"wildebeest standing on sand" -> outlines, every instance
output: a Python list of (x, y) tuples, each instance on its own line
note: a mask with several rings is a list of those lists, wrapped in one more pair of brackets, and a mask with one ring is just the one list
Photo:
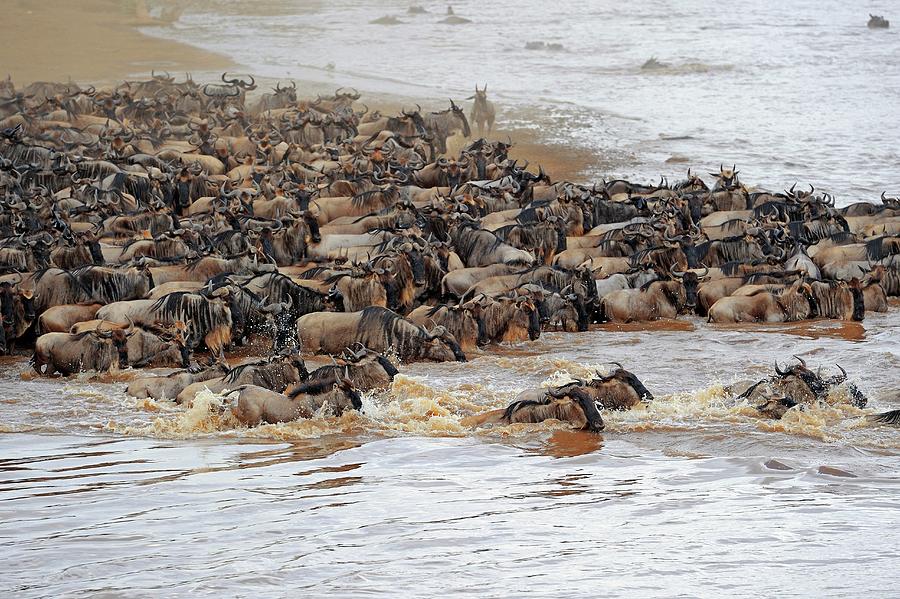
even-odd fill
[(485, 84), (484, 89), (479, 90), (477, 84), (475, 88), (475, 94), (466, 99), (473, 99), (474, 101), (469, 120), (477, 125), (480, 137), (483, 133), (486, 125), (489, 134), (492, 130), (495, 118), (495, 108), (493, 103), (488, 100), (486, 95), (487, 85)]

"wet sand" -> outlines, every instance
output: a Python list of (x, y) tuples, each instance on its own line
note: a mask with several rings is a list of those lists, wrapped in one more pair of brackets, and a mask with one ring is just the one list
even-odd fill
[(4, 65), (2, 75), (10, 74), (18, 88), (34, 81), (73, 79), (80, 82), (104, 83), (119, 80), (156, 69), (180, 73), (218, 70), (229, 67), (232, 61), (225, 57), (183, 44), (157, 39), (143, 34), (135, 27), (165, 24), (140, 13), (134, 1), (90, 0), (11, 0), (3, 3), (4, 21), (3, 43), (0, 47), (0, 64)]

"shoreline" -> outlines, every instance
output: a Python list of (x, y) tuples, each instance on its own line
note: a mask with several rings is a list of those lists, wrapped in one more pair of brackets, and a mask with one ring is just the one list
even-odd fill
[[(112, 0), (85, 0), (77, 5), (63, 0), (48, 0), (39, 4), (32, 0), (19, 0), (7, 9), (10, 21), (17, 25), (7, 33), (7, 42), (0, 51), (7, 73), (19, 89), (34, 81), (75, 81), (82, 84), (111, 85), (134, 77), (149, 78), (151, 70), (169, 71), (179, 79), (189, 72), (197, 81), (214, 81), (222, 70), (248, 69), (234, 58), (176, 41), (165, 35), (155, 35), (149, 27), (165, 27), (170, 24), (135, 12), (133, 3), (119, 3)], [(590, 173), (607, 162), (599, 151), (590, 148), (551, 140), (541, 132), (553, 130), (553, 120), (536, 107), (513, 106), (502, 107), (498, 124), (488, 137), (495, 139), (510, 138), (515, 145), (511, 154), (523, 164), (525, 160), (536, 170), (539, 165), (555, 179), (584, 183)], [(440, 110), (447, 108), (440, 98), (373, 90), (357, 82), (364, 77), (348, 76), (343, 86), (356, 84), (370, 101), (370, 108), (390, 113), (418, 103), (426, 110)], [(340, 73), (334, 73), (333, 82), (296, 77), (299, 97), (312, 97), (329, 94), (342, 85)], [(450, 138), (448, 150), (454, 153), (479, 136), (475, 131), (468, 141), (460, 136)], [(276, 78), (257, 76), (260, 88), (251, 98), (275, 85)], [(71, 31), (77, 31), (79, 39), (90, 39), (90, 43), (78, 44)], [(470, 104), (459, 97), (458, 101), (468, 112)]]
[(185, 44), (161, 39), (141, 32), (138, 28), (168, 24), (140, 14), (135, 3), (109, 0), (81, 0), (77, 3), (64, 0), (14, 0), (4, 7), (8, 23), (14, 24), (4, 32), (5, 42), (0, 50), (0, 58), (6, 67), (1, 76), (10, 75), (18, 89), (34, 81), (63, 81), (68, 79), (93, 84), (110, 84), (154, 69), (182, 73), (187, 71), (200, 72), (230, 68), (235, 63), (227, 57)]

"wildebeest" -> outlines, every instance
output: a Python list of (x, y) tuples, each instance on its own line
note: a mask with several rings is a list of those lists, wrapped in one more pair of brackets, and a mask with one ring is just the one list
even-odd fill
[(227, 372), (227, 368), (221, 364), (215, 364), (210, 366), (193, 368), (176, 371), (166, 376), (156, 376), (137, 378), (130, 382), (126, 390), (129, 395), (140, 399), (147, 398), (158, 400), (165, 399), (174, 400), (182, 390), (193, 383), (201, 382), (220, 377)]
[(122, 328), (111, 330), (92, 330), (77, 334), (63, 333), (46, 333), (37, 339), (31, 363), (36, 372), (47, 376), (58, 373), (66, 377), (84, 371), (106, 372), (114, 368), (128, 368), (127, 333)]
[(722, 297), (709, 308), (708, 317), (709, 322), (722, 323), (761, 322), (786, 322), (802, 320), (814, 317), (817, 313), (815, 300), (812, 289), (808, 284), (799, 281), (777, 293), (773, 293), (761, 288), (748, 295)]
[[(809, 406), (818, 402), (835, 403), (846, 403), (862, 409), (867, 403), (867, 399), (853, 383), (847, 383), (847, 373), (839, 366), (840, 374), (825, 378), (809, 369), (803, 358), (797, 358), (798, 363), (784, 371), (775, 362), (775, 375), (759, 381), (749, 386), (738, 398), (746, 401), (757, 408), (761, 415), (771, 418), (779, 419), (789, 410), (798, 406)], [(842, 384), (845, 388), (845, 393), (833, 393)]]
[(613, 291), (601, 299), (601, 319), (616, 322), (650, 321), (661, 319), (672, 319), (693, 309), (696, 304), (696, 274), (690, 284), (675, 280), (650, 282), (640, 289), (628, 289)]
[(474, 350), (477, 345), (482, 345), (488, 342), (483, 321), (480, 317), (483, 308), (476, 300), (465, 304), (452, 304), (432, 306), (423, 305), (417, 308), (407, 315), (407, 319), (420, 327), (435, 326), (442, 326), (452, 335), (464, 352)]
[(189, 346), (193, 349), (204, 343), (211, 352), (223, 360), (225, 346), (231, 343), (232, 314), (228, 307), (220, 297), (209, 298), (199, 294), (184, 292), (174, 292), (156, 300), (135, 300), (107, 304), (96, 313), (96, 318), (122, 325), (132, 323), (153, 326), (160, 322), (163, 326), (173, 326), (178, 322), (186, 323), (188, 327), (187, 335)]
[(297, 322), (298, 337), (304, 351), (337, 355), (358, 342), (374, 351), (381, 353), (395, 351), (401, 360), (466, 361), (465, 355), (454, 338), (443, 328), (435, 327), (430, 332), (385, 308), (370, 307), (358, 312), (348, 313), (314, 313), (300, 317)]
[(463, 110), (454, 103), (452, 99), (450, 101), (450, 108), (442, 111), (430, 113), (424, 117), (425, 127), (426, 131), (434, 138), (435, 149), (438, 153), (443, 154), (447, 152), (447, 147), (446, 142), (448, 137), (459, 131), (467, 138), (471, 136), (471, 133), (468, 121)]
[(230, 369), (219, 377), (192, 383), (188, 385), (178, 393), (175, 399), (178, 403), (189, 404), (201, 390), (208, 389), (215, 393), (235, 389), (243, 385), (250, 385), (267, 389), (279, 393), (284, 392), (290, 385), (307, 380), (309, 375), (304, 362), (300, 356), (295, 354), (280, 354), (269, 359), (255, 361), (242, 364)]
[(475, 87), (475, 94), (466, 99), (474, 100), (469, 120), (477, 125), (480, 137), (483, 135), (486, 126), (489, 134), (492, 130), (495, 118), (495, 109), (494, 104), (487, 99), (486, 90), (487, 92), (487, 83), (483, 89), (479, 90), (477, 84)]
[(363, 392), (375, 389), (387, 389), (399, 371), (386, 357), (358, 344), (353, 348), (347, 348), (340, 362), (320, 367), (310, 373), (308, 378), (309, 382), (331, 379), (344, 376), (353, 382), (354, 389)]
[[(616, 368), (606, 375), (597, 372), (595, 377), (586, 382), (580, 380), (555, 388), (556, 390), (577, 388), (588, 395), (596, 404), (607, 410), (626, 410), (642, 403), (653, 401), (654, 397), (633, 372), (627, 371), (619, 362), (613, 362)], [(546, 399), (551, 389), (531, 389), (521, 392), (516, 399), (523, 400), (540, 401)]]
[(186, 328), (185, 323), (177, 322), (173, 328), (151, 327), (138, 327), (132, 324), (126, 328), (101, 320), (95, 320), (82, 321), (72, 326), (69, 332), (75, 334), (93, 330), (111, 330), (117, 328), (124, 328), (127, 339), (127, 361), (129, 365), (136, 367), (160, 367), (179, 366), (186, 369), (190, 363), (190, 353), (185, 336)]
[(503, 342), (514, 343), (537, 339), (541, 336), (540, 314), (536, 305), (527, 297), (511, 296), (503, 296), (495, 298), (476, 298), (482, 305), (482, 319), (484, 327), (483, 337), (490, 341), (499, 343)]
[(838, 282), (815, 282), (811, 283), (812, 295), (815, 299), (818, 315), (825, 318), (860, 321), (864, 319), (865, 305), (863, 292), (857, 279), (853, 279), (848, 283), (842, 281)]
[(265, 423), (273, 424), (292, 421), (301, 418), (312, 418), (325, 408), (334, 416), (339, 416), (349, 410), (361, 410), (362, 402), (358, 392), (354, 389), (350, 380), (346, 378), (330, 378), (300, 384), (290, 389), (285, 395), (260, 387), (250, 385), (239, 387), (228, 396), (236, 395), (236, 402), (231, 410), (236, 419), (248, 426), (254, 426)]
[(0, 330), (1, 341), (0, 346), (0, 352), (5, 353), (12, 351), (16, 341), (22, 337), (31, 329), (36, 317), (35, 298), (31, 289), (22, 289), (14, 290), (10, 282), (4, 281), (0, 283), (0, 322), (2, 326)]
[(529, 266), (534, 263), (535, 259), (530, 253), (513, 247), (503, 242), (492, 232), (477, 228), (473, 223), (459, 225), (453, 228), (450, 233), (458, 255), (468, 267), (490, 266), (499, 263), (511, 265)]
[(585, 429), (591, 432), (600, 432), (606, 427), (594, 401), (588, 393), (576, 386), (565, 386), (560, 388), (548, 390), (544, 398), (535, 400), (531, 399), (516, 400), (505, 409), (495, 410), (463, 419), (463, 425), (476, 427), (491, 424), (536, 423), (543, 422), (550, 419), (572, 423), (577, 429)]

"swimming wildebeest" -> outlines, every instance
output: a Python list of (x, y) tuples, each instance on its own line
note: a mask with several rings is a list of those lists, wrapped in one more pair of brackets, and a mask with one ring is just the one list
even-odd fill
[[(847, 382), (847, 373), (839, 365), (840, 374), (826, 378), (810, 370), (802, 358), (797, 357), (798, 363), (785, 370), (775, 363), (775, 374), (752, 385), (737, 397), (758, 408), (761, 415), (771, 418), (780, 419), (788, 410), (800, 406), (810, 406), (819, 402), (832, 403), (846, 403), (861, 409), (867, 405), (867, 399), (853, 383)], [(845, 392), (836, 394), (835, 389), (845, 385)]]
[(537, 423), (552, 419), (572, 423), (577, 429), (585, 429), (591, 432), (601, 432), (605, 425), (596, 404), (588, 393), (576, 386), (565, 386), (560, 388), (548, 390), (544, 398), (535, 400), (530, 399), (516, 400), (504, 409), (495, 410), (463, 419), (463, 425), (476, 427), (491, 424)]
[(344, 377), (313, 381), (302, 383), (288, 390), (286, 395), (263, 388), (250, 385), (240, 387), (228, 396), (236, 395), (237, 401), (231, 410), (236, 419), (248, 426), (254, 426), (265, 423), (273, 424), (292, 421), (302, 418), (312, 418), (324, 408), (337, 417), (349, 410), (360, 410), (362, 406), (361, 398), (349, 379)]

